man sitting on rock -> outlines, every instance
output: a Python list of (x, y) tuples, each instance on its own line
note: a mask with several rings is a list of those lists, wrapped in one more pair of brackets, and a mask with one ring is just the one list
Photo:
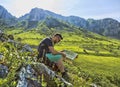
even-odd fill
[(54, 49), (54, 45), (59, 42), (63, 39), (62, 35), (57, 33), (58, 34), (53, 35), (52, 37), (48, 37), (42, 40), (39, 45), (38, 50), (39, 54), (38, 55), (38, 59), (42, 59), (42, 57), (47, 57), (51, 62), (55, 62), (56, 63), (58, 68), (62, 74), (62, 77), (64, 77), (68, 76), (66, 72), (65, 73), (65, 69), (63, 63), (63, 59), (65, 59), (66, 55), (62, 52), (58, 51)]

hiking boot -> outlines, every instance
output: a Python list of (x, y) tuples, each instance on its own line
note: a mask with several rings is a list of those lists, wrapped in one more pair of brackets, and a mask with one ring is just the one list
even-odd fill
[(63, 71), (62, 76), (66, 81), (69, 81), (69, 75), (65, 72), (64, 73)]
[(67, 74), (68, 70), (65, 66), (65, 71)]

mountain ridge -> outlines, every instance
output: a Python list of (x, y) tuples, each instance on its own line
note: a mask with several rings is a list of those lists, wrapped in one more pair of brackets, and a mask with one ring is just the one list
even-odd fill
[(2, 18), (5, 19), (9, 19), (14, 18), (16, 17), (12, 16), (12, 14), (8, 12), (5, 8), (0, 5), (0, 19)]
[[(46, 20), (46, 18), (50, 17), (58, 19), (58, 20), (66, 22), (78, 27), (91, 31), (95, 33), (97, 33), (101, 35), (106, 36), (117, 38), (119, 38), (120, 40), (120, 24), (117, 20), (110, 18), (106, 18), (98, 20), (92, 19), (87, 19), (87, 20), (83, 18), (76, 16), (63, 16), (59, 14), (57, 14), (53, 12), (39, 8), (32, 8), (30, 12), (18, 18), (17, 17), (17, 22), (15, 23), (26, 21), (24, 22), (28, 23), (28, 26), (30, 26), (26, 28), (33, 28), (37, 27), (38, 23), (44, 20)], [(16, 19), (14, 18), (13, 18), (14, 20)], [(0, 13), (1, 15), (1, 10)], [(8, 12), (7, 14), (9, 14)], [(32, 27), (31, 25), (32, 23)], [(12, 16), (11, 17), (12, 19)], [(34, 24), (36, 25), (33, 25)]]
[[(83, 18), (75, 16), (63, 16), (49, 11), (37, 8), (34, 8), (30, 11), (29, 16), (30, 14), (29, 19), (31, 21), (41, 21), (47, 18), (47, 17), (51, 17), (64, 21), (76, 26), (81, 28), (86, 29), (95, 33), (97, 33), (104, 36), (108, 36), (116, 38), (120, 38), (120, 24), (117, 20), (110, 18), (106, 18), (98, 20), (92, 19), (88, 19), (86, 20)], [(23, 18), (23, 20), (25, 19), (27, 18)]]
[(14, 26), (17, 21), (16, 19), (18, 19), (10, 13), (3, 7), (0, 5), (0, 25), (2, 28), (8, 26)]

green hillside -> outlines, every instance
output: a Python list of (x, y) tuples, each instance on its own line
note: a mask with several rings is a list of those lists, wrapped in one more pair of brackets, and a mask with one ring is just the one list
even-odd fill
[[(89, 19), (87, 20), (83, 18), (76, 16), (63, 16), (59, 14), (46, 10), (38, 8), (34, 8), (28, 13), (18, 18), (17, 18), (13, 16), (2, 6), (0, 6), (0, 87), (67, 87), (66, 84), (71, 83), (75, 87), (120, 87), (120, 24), (117, 20), (110, 18), (106, 18), (98, 20), (93, 19)], [(64, 62), (65, 67), (68, 71), (69, 77), (68, 82), (60, 79), (57, 77), (61, 77), (61, 74), (59, 72), (55, 72), (56, 75), (51, 74), (50, 70), (50, 67), (47, 67), (47, 70), (51, 76), (51, 77), (45, 75), (45, 69), (40, 67), (41, 63), (37, 62), (37, 54), (38, 56), (37, 48), (41, 40), (46, 37), (50, 37), (52, 35), (57, 32), (62, 34), (64, 38), (60, 43), (56, 44), (55, 49), (60, 50), (69, 50), (78, 53), (78, 57), (76, 59), (72, 60), (67, 59)], [(113, 38), (108, 38), (108, 37), (112, 37)], [(94, 32), (96, 33), (91, 33)]]
[[(75, 29), (77, 30), (73, 32), (69, 32), (62, 30), (59, 32), (62, 33), (64, 38), (63, 41), (56, 45), (55, 48), (58, 50), (64, 50), (64, 49), (73, 51), (78, 53), (79, 55), (77, 56), (79, 57), (74, 60), (68, 60), (65, 62), (64, 63), (67, 68), (68, 68), (68, 72), (70, 76), (71, 80), (70, 82), (75, 86), (73, 87), (89, 87), (91, 83), (101, 87), (119, 87), (120, 85), (120, 41), (115, 39), (109, 38), (104, 37), (97, 34), (96, 34), (86, 31), (80, 29), (80, 30)], [(12, 67), (12, 69), (10, 69), (10, 72), (6, 78), (4, 79), (0, 79), (0, 83), (1, 87), (5, 86), (6, 87), (15, 87), (17, 84), (15, 77), (16, 71), (21, 64), (22, 63), (26, 62), (25, 61), (22, 56), (25, 56), (29, 54), (30, 53), (20, 53), (15, 53), (17, 49), (8, 43), (6, 42), (0, 42), (1, 50), (0, 48), (0, 53), (3, 53), (5, 58), (2, 60), (0, 60), (1, 64), (5, 64), (6, 65), (10, 68)], [(25, 30), (21, 29), (6, 29), (8, 30), (4, 31), (5, 33), (14, 35), (15, 41), (18, 41), (23, 44), (29, 44), (33, 49), (36, 54), (38, 44), (41, 40), (50, 34), (52, 34), (51, 29), (45, 36), (44, 32), (43, 32), (38, 29)], [(17, 55), (18, 54), (19, 54), (20, 58), (23, 58), (21, 59), (16, 59)], [(6, 44), (7, 46), (11, 46), (10, 49), (6, 48)], [(13, 53), (12, 57), (8, 55), (12, 54)], [(60, 31), (56, 31), (54, 32), (58, 32)], [(53, 29), (52, 29), (53, 31), (55, 30)], [(12, 50), (13, 48), (15, 49), (13, 50)], [(37, 55), (38, 54), (34, 55), (37, 56)], [(19, 61), (19, 65), (18, 63)]]

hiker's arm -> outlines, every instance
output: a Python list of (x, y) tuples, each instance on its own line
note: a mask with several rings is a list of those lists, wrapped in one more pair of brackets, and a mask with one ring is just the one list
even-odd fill
[(64, 57), (66, 57), (66, 55), (62, 52), (57, 51), (53, 48), (55, 47), (50, 46), (48, 47), (52, 54), (60, 54)]

